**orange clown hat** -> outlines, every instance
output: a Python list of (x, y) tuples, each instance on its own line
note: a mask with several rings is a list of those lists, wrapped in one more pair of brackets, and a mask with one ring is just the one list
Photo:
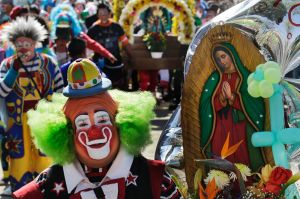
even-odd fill
[(63, 93), (66, 97), (77, 98), (90, 96), (95, 95), (101, 93), (110, 89), (112, 84), (110, 80), (106, 78), (102, 77), (101, 73), (98, 68), (93, 62), (88, 59), (77, 59), (69, 66), (67, 74), (68, 86), (64, 88)]

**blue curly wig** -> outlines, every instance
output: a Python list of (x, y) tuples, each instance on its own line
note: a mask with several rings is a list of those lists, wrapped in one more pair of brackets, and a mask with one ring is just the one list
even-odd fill
[(82, 31), (77, 15), (73, 7), (70, 5), (66, 3), (63, 3), (58, 5), (51, 10), (50, 16), (50, 20), (53, 22), (51, 30), (51, 38), (54, 39), (55, 39), (55, 35), (56, 31), (58, 25), (62, 23), (69, 24), (70, 27), (72, 31), (73, 36), (77, 37)]

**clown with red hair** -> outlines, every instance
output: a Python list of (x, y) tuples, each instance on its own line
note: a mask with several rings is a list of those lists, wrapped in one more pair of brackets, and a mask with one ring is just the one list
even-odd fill
[(111, 86), (111, 81), (103, 77), (95, 64), (87, 59), (78, 59), (71, 64), (68, 70), (68, 86), (64, 88), (63, 96), (58, 94), (53, 96), (52, 102), (41, 101), (35, 110), (31, 110), (29, 114), (29, 123), (35, 143), (39, 149), (54, 160), (55, 164), (44, 171), (33, 181), (14, 193), (14, 198), (59, 198), (81, 199), (104, 198), (118, 199), (131, 198), (147, 198), (151, 199), (166, 198), (183, 198), (170, 176), (166, 171), (163, 162), (145, 159), (141, 154), (142, 149), (151, 142), (150, 137), (150, 121), (154, 115), (153, 111), (155, 100), (150, 92), (128, 93), (116, 90), (108, 91)]

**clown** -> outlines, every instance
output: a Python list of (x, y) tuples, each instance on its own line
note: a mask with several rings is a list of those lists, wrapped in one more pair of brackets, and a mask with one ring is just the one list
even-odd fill
[(3, 33), (7, 40), (15, 47), (16, 53), (17, 54), (2, 61), (0, 68), (0, 95), (1, 119), (5, 120), (6, 134), (8, 140), (6, 145), (9, 151), (9, 180), (13, 190), (17, 189), (34, 179), (38, 173), (44, 170), (52, 161), (39, 152), (34, 146), (31, 140), (29, 128), (27, 124), (27, 111), (35, 106), (39, 100), (44, 98), (50, 100), (53, 93), (62, 91), (63, 85), (63, 80), (59, 69), (55, 64), (48, 56), (36, 53), (34, 50), (37, 43), (43, 40), (46, 36), (47, 32), (34, 18), (29, 17), (27, 18), (19, 18), (6, 26)]
[[(149, 160), (140, 155), (141, 150), (150, 142), (149, 123), (153, 116), (153, 108), (156, 102), (151, 93), (127, 93), (119, 91), (107, 91), (111, 86), (111, 81), (103, 77), (95, 64), (87, 59), (78, 59), (72, 63), (68, 70), (68, 85), (63, 92), (68, 99), (60, 95), (53, 96), (53, 102), (42, 101), (35, 111), (31, 111), (29, 115), (29, 124), (32, 130), (35, 142), (40, 149), (57, 163), (43, 172), (32, 182), (14, 193), (14, 198), (73, 198), (80, 198), (84, 199), (101, 198), (121, 199), (126, 198), (183, 198), (161, 162)], [(40, 118), (44, 118), (44, 122), (40, 123)]]

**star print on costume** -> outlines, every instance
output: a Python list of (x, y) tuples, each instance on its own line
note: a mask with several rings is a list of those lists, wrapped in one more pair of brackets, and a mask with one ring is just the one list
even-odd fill
[(9, 149), (14, 152), (16, 153), (20, 153), (19, 146), (20, 143), (22, 143), (22, 141), (14, 138), (10, 139), (9, 139), (7, 143), (8, 147), (8, 149)]
[(137, 186), (136, 179), (137, 181), (138, 175), (133, 175), (130, 171), (129, 174), (126, 180), (126, 186), (130, 186), (128, 185), (132, 184), (136, 186)]
[(55, 191), (58, 197), (61, 191), (62, 192), (66, 189), (63, 187), (63, 183), (65, 182), (57, 183), (55, 182), (54, 184), (55, 186), (52, 190), (54, 193)]
[(25, 90), (25, 96), (28, 96), (30, 94), (34, 96), (35, 96), (34, 91), (35, 91), (35, 87), (33, 86), (31, 82), (29, 82), (28, 85), (23, 87)]

